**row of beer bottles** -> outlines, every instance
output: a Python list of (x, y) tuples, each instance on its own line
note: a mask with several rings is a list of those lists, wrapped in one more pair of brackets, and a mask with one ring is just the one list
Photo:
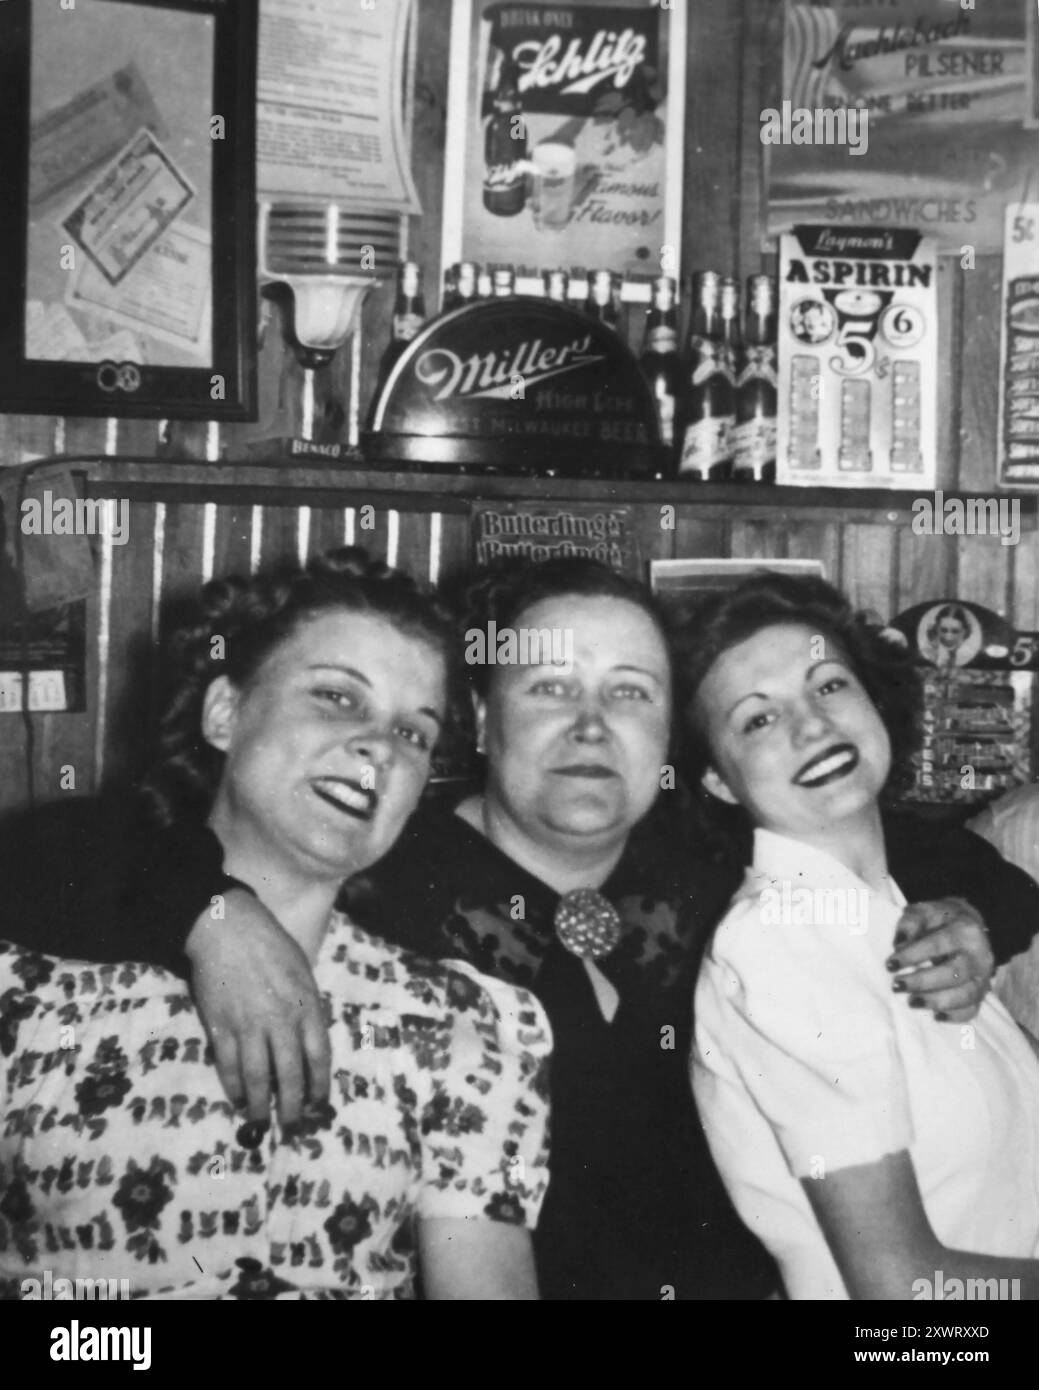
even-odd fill
[[(381, 361), (376, 396), (388, 377), (393, 366), (427, 321), (421, 266), (411, 260), (399, 265), (390, 339)], [(473, 262), (462, 262), (446, 270), (441, 310), (442, 314), (482, 299), (512, 297), (516, 292), (516, 273), (511, 265), (497, 265), (484, 268)], [(584, 306), (585, 313), (619, 330), (623, 282), (620, 276), (608, 271), (592, 271), (588, 277), (588, 294)], [(544, 270), (542, 278), (545, 297), (560, 302), (568, 302), (570, 276), (564, 269)]]
[(764, 274), (748, 278), (745, 329), (741, 336), (739, 284), (734, 280), (706, 270), (693, 278), (693, 302), (684, 355), (679, 350), (676, 281), (666, 276), (653, 280), (651, 308), (648, 313), (640, 365), (656, 400), (662, 440), (672, 452), (673, 472), (692, 481), (775, 481), (777, 428), (776, 281)]
[(692, 481), (774, 482), (777, 438), (776, 284), (768, 275), (753, 275), (748, 279), (745, 327), (741, 335), (739, 283), (706, 270), (693, 276), (693, 301), (684, 358), (679, 364), (680, 390), (676, 397), (674, 441), (677, 474)]
[[(656, 399), (662, 440), (674, 453), (674, 472), (692, 481), (773, 481), (775, 475), (777, 383), (775, 282), (767, 275), (753, 275), (748, 280), (745, 332), (741, 335), (739, 283), (706, 270), (693, 276), (693, 306), (684, 354), (679, 352), (677, 286), (670, 276), (654, 279), (640, 364)], [(378, 393), (395, 363), (426, 321), (421, 267), (408, 260), (399, 269), (391, 339), (380, 365)], [(446, 272), (442, 313), (485, 297), (508, 297), (515, 293), (515, 273), (511, 266), (482, 267), (463, 261)], [(608, 270), (589, 273), (585, 312), (615, 329), (619, 328), (622, 278)], [(563, 269), (542, 272), (545, 296), (566, 303), (570, 277)]]

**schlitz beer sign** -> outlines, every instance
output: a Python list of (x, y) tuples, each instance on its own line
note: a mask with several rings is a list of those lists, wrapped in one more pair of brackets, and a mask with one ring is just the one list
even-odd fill
[(431, 466), (482, 466), (517, 472), (553, 472), (568, 476), (648, 476), (664, 462), (654, 399), (632, 353), (610, 328), (554, 301), (521, 296), (469, 305), (436, 319), (414, 339), (387, 379), (362, 445), (368, 458), (383, 462), (410, 462)]
[(520, 292), (537, 292), (541, 270), (562, 266), (571, 271), (571, 296), (583, 295), (588, 269), (607, 269), (624, 275), (626, 298), (648, 300), (651, 278), (660, 273), (679, 276), (682, 111), (685, 55), (685, 5), (665, 6), (650, 0), (602, 0), (550, 5), (524, 5), (485, 0), (458, 0), (454, 6), (445, 181), (443, 252), (445, 266), (461, 260), (517, 265)]
[[(659, 67), (658, 16), (654, 9), (629, 7), (609, 11), (600, 6), (533, 6), (499, 3), (489, 6), (485, 15), (490, 24), (490, 43), (516, 65), (519, 73), (518, 88), (525, 112), (587, 116), (603, 93), (627, 91), (641, 69), (650, 68), (655, 75)], [(491, 114), (491, 95), (485, 92), (484, 115)]]

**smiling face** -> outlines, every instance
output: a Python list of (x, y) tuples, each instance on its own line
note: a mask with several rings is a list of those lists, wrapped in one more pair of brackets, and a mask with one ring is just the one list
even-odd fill
[(275, 868), (281, 863), (297, 876), (340, 879), (371, 865), (391, 847), (416, 804), (428, 777), (431, 753), (444, 715), (446, 674), (442, 658), (422, 637), (406, 635), (380, 617), (341, 610), (324, 612), (300, 624), (265, 660), (243, 690), (222, 677), (207, 692), (203, 729), (207, 740), (227, 754), (211, 820), (226, 847), (229, 838)]
[(670, 730), (670, 662), (665, 643), (649, 615), (634, 604), (613, 597), (568, 595), (540, 601), (515, 618), (516, 627), (569, 630), (573, 638), (573, 662), (567, 667), (516, 665), (497, 667), (487, 699), (477, 703), (477, 723), (489, 762), (485, 799), (530, 842), (598, 849), (622, 841), (656, 798)]
[(885, 783), (891, 764), (891, 743), (876, 708), (841, 650), (804, 625), (786, 624), (768, 627), (725, 652), (714, 664), (697, 693), (695, 712), (712, 753), (713, 767), (703, 780), (709, 792), (746, 807), (755, 825), (802, 840), (825, 838), (860, 818), (876, 816), (876, 800)]

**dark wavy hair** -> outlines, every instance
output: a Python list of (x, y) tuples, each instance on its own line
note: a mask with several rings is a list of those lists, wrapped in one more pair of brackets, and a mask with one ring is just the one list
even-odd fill
[[(576, 556), (555, 558), (539, 562), (512, 559), (498, 562), (468, 584), (458, 597), (464, 630), (478, 628), (485, 630), (492, 619), (499, 629), (517, 627), (525, 612), (541, 601), (563, 597), (599, 597), (615, 599), (635, 606), (648, 616), (670, 652), (668, 616), (644, 584), (590, 557)], [(470, 686), (480, 695), (486, 697), (496, 666), (473, 664), (466, 671)]]
[[(678, 722), (683, 726), (682, 761), (687, 778), (696, 786), (713, 759), (695, 710), (696, 697), (709, 671), (725, 652), (772, 625), (795, 623), (809, 628), (831, 642), (841, 651), (873, 702), (892, 742), (892, 766), (882, 795), (887, 801), (912, 782), (910, 759), (920, 739), (921, 685), (906, 646), (887, 637), (883, 629), (853, 609), (849, 601), (833, 586), (815, 577), (762, 572), (748, 577), (734, 589), (711, 596), (689, 612), (676, 638), (675, 656)], [(714, 797), (705, 799), (714, 813)], [(722, 811), (720, 818), (735, 822)]]
[(402, 633), (422, 639), (444, 659), (450, 679), (456, 659), (456, 638), (450, 613), (410, 578), (356, 547), (343, 547), (310, 559), (304, 567), (285, 565), (250, 578), (235, 576), (207, 582), (192, 613), (173, 634), (169, 646), (168, 680), (173, 690), (160, 721), (157, 759), (142, 785), (143, 802), (156, 823), (165, 826), (184, 819), (205, 819), (222, 775), (224, 754), (210, 745), (200, 731), (205, 691), (214, 679), (224, 674), (239, 688), (253, 679), (267, 657), (305, 621), (326, 611), (343, 610), (384, 619)]

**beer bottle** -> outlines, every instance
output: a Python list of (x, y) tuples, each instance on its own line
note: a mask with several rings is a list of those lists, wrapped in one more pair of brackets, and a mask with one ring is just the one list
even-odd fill
[(662, 276), (653, 280), (653, 301), (647, 317), (645, 338), (640, 364), (656, 399), (662, 440), (668, 447), (673, 444), (676, 400), (681, 386), (681, 369), (678, 346), (676, 299), (676, 284), (673, 278)]
[(619, 332), (619, 314), (617, 306), (617, 295), (614, 285), (614, 277), (610, 271), (592, 271), (588, 277), (588, 292), (584, 307), (584, 313)]
[(739, 286), (736, 280), (730, 277), (724, 277), (721, 285), (720, 308), (724, 360), (731, 383), (734, 388), (742, 363), (742, 355), (740, 321), (740, 297)]
[(381, 360), (374, 400), (377, 400), (395, 364), (424, 325), (426, 315), (422, 284), (422, 270), (416, 262), (406, 261), (400, 264), (398, 271), (397, 289), (392, 320), (391, 338)]
[(562, 269), (545, 270), (542, 274), (545, 295), (549, 299), (557, 302), (566, 303), (568, 298), (569, 282), (569, 273)]
[(457, 306), (458, 300), (458, 264), (453, 264), (445, 269), (443, 277), (443, 286), (440, 313), (446, 313)]
[(441, 312), (445, 313), (471, 302), (477, 297), (477, 280), (480, 266), (473, 262), (465, 261), (451, 266), (445, 273), (445, 291)]
[(509, 297), (515, 294), (515, 271), (511, 265), (496, 265), (491, 267), (492, 273), (492, 297), (499, 298)]
[(756, 482), (775, 482), (777, 441), (776, 298), (774, 281), (768, 275), (753, 275), (748, 281), (744, 363), (737, 382), (736, 423), (732, 435), (733, 479)]
[(623, 276), (619, 274), (612, 274), (610, 283), (611, 305), (614, 320), (613, 325), (619, 333), (622, 320), (623, 298)]
[(498, 67), (498, 82), (493, 96), (492, 111), (486, 120), (484, 150), (486, 168), (483, 183), (483, 203), (488, 211), (499, 216), (515, 216), (523, 210), (526, 200), (526, 176), (527, 142), (519, 90), (519, 68), (511, 58), (503, 57)]
[(464, 261), (458, 264), (457, 273), (457, 284), (458, 306), (474, 302), (478, 296), (478, 280), (480, 268), (476, 262)]
[(734, 418), (734, 393), (723, 335), (720, 308), (721, 281), (717, 272), (705, 271), (694, 276), (693, 303), (684, 371), (684, 397), (681, 404), (680, 427), (676, 437), (680, 440), (678, 468), (680, 476), (699, 481), (719, 481), (728, 478), (728, 437)]

